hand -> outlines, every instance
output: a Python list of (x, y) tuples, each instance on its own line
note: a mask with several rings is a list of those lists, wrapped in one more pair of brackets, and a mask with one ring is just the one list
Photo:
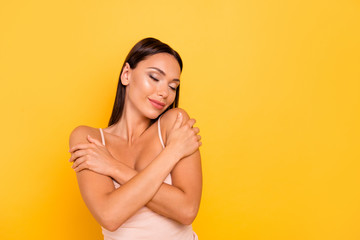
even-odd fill
[(69, 150), (71, 154), (71, 159), (70, 157), (69, 162), (73, 162), (72, 168), (77, 172), (87, 169), (104, 175), (112, 177), (114, 168), (116, 167), (117, 160), (110, 153), (105, 146), (104, 146), (97, 140), (88, 135), (87, 138), (90, 143), (76, 145)]
[(167, 139), (166, 146), (170, 148), (174, 149), (181, 159), (190, 155), (196, 151), (202, 144), (200, 141), (201, 137), (200, 135), (196, 135), (200, 132), (198, 127), (193, 128), (194, 123), (196, 122), (195, 119), (190, 119), (181, 127), (183, 117), (181, 113), (179, 113), (175, 122), (171, 130)]

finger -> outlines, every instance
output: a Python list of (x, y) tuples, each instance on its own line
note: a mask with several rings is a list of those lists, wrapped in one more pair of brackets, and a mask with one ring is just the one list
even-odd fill
[(199, 147), (202, 146), (202, 142), (199, 142)]
[(194, 127), (193, 130), (195, 134), (198, 134), (200, 131), (198, 127)]
[(201, 136), (199, 135), (197, 135), (197, 139), (200, 140), (201, 138)]
[(98, 140), (94, 138), (92, 138), (89, 134), (87, 137), (90, 143), (93, 143), (99, 146), (103, 146), (103, 144)]
[(70, 157), (69, 162), (73, 162), (74, 161), (78, 158), (83, 156), (87, 154), (87, 151), (85, 150), (77, 150), (76, 152), (72, 153), (71, 158)]
[(93, 148), (93, 144), (91, 143), (85, 143), (83, 144), (78, 144), (72, 147), (69, 151), (70, 153), (74, 152), (78, 150), (90, 148)]
[(75, 161), (74, 162), (72, 166), (73, 170), (74, 169), (82, 163), (86, 161), (86, 157), (84, 156), (83, 156), (79, 158)]
[(79, 165), (75, 168), (74, 169), (75, 172), (79, 172), (85, 169), (89, 169), (90, 171), (90, 169), (87, 163), (85, 162), (83, 162), (83, 163)]
[(181, 112), (179, 112), (177, 116), (176, 120), (173, 126), (173, 129), (176, 129), (180, 127), (182, 123), (183, 116)]
[(195, 119), (189, 119), (185, 124), (189, 126), (191, 128), (192, 128), (196, 121)]

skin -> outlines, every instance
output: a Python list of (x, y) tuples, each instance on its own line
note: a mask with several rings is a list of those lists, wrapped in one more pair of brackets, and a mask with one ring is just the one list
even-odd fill
[[(176, 93), (175, 89), (179, 84), (180, 68), (175, 58), (167, 53), (160, 53), (148, 57), (139, 63), (135, 69), (131, 69), (129, 65), (125, 65), (121, 78), (122, 83), (127, 86), (125, 100), (124, 111), (121, 118), (116, 124), (104, 129), (106, 146), (102, 146), (99, 129), (85, 126), (80, 126), (73, 130), (70, 137), (70, 151), (72, 155), (69, 161), (73, 162), (82, 196), (88, 208), (98, 222), (106, 229), (113, 231), (119, 227), (130, 217), (145, 205), (153, 211), (177, 221), (182, 224), (191, 224), (198, 212), (201, 196), (202, 182), (199, 146), (201, 145), (198, 128), (193, 128), (195, 120), (190, 118), (183, 109), (172, 109), (163, 114), (161, 118), (161, 132), (166, 147), (163, 149), (158, 139), (157, 124), (150, 125), (150, 120), (162, 114), (165, 109), (173, 103)], [(157, 109), (150, 103), (149, 98), (165, 103), (164, 109)], [(162, 182), (169, 173), (171, 173), (172, 186)], [(112, 178), (122, 185), (119, 189), (115, 189)]]

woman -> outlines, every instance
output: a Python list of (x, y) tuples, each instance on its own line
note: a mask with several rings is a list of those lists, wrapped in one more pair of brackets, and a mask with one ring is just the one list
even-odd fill
[(73, 163), (82, 197), (90, 211), (103, 229), (104, 239), (172, 239), (198, 239), (193, 231), (191, 225), (197, 214), (200, 202), (202, 186), (202, 179), (199, 146), (201, 146), (199, 128), (193, 127), (195, 120), (190, 118), (184, 110), (177, 108), (179, 93), (180, 76), (182, 69), (182, 61), (178, 53), (167, 45), (154, 38), (146, 38), (137, 43), (131, 50), (125, 60), (120, 75), (117, 92), (112, 114), (107, 128), (101, 129), (84, 126), (80, 126), (74, 129), (70, 137), (70, 149), (71, 157), (69, 161)]

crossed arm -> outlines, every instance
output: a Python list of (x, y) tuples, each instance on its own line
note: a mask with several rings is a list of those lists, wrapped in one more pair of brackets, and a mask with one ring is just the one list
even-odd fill
[[(202, 182), (200, 156), (199, 150), (179, 161), (174, 154), (175, 149), (166, 147), (150, 164), (139, 171), (130, 168), (125, 165), (119, 164), (112, 177), (119, 182), (123, 187), (115, 189), (110, 176), (106, 176), (87, 169), (77, 172), (77, 177), (81, 193), (84, 200), (89, 209), (97, 221), (105, 228), (111, 231), (115, 230), (139, 209), (145, 205), (155, 212), (184, 224), (190, 224), (196, 216), (199, 206), (201, 195), (201, 188)], [(74, 131), (70, 139), (70, 147), (80, 143), (87, 142), (84, 130)], [(168, 111), (162, 118), (164, 123), (173, 123), (178, 111), (182, 111), (184, 118), (188, 118), (187, 114), (182, 110), (178, 109), (172, 111)], [(172, 186), (162, 182), (171, 171), (172, 179)]]
[[(171, 172), (172, 180), (172, 185), (163, 182), (154, 196), (146, 205), (149, 208), (153, 211), (159, 214), (172, 219), (186, 225), (191, 224), (196, 217), (199, 207), (201, 195), (201, 185), (202, 179), (201, 172), (200, 153), (198, 149), (194, 154), (181, 160), (174, 168)], [(116, 181), (122, 185), (124, 184), (137, 175), (139, 172), (125, 165), (117, 167), (112, 176)]]

